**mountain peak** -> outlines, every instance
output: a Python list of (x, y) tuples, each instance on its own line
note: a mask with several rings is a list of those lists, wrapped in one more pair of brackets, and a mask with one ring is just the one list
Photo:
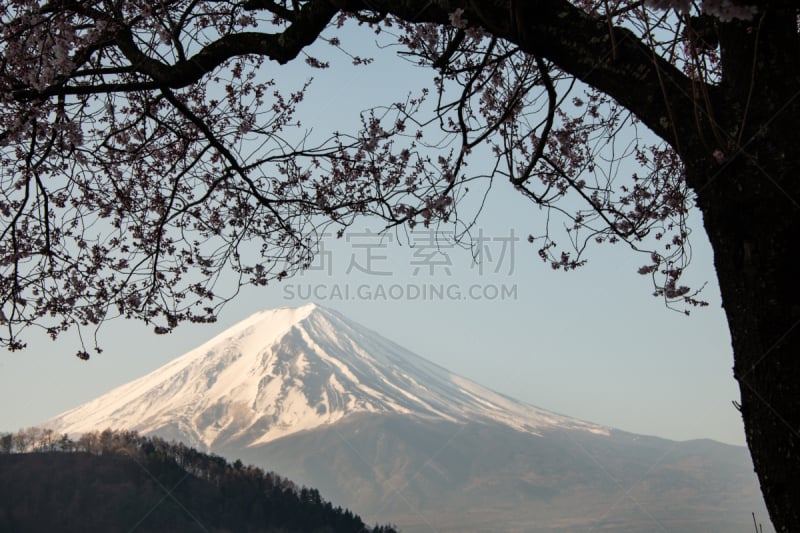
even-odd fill
[(268, 343), (272, 339), (276, 339), (307, 318), (314, 312), (324, 310), (313, 302), (297, 307), (285, 307), (262, 310), (254, 313), (238, 323), (225, 330), (196, 349), (189, 352), (180, 358), (201, 352), (210, 345), (216, 345), (227, 340), (247, 337), (254, 337), (251, 341), (263, 344)]
[(311, 301), (300, 306), (294, 307), (287, 307), (281, 309), (291, 310), (298, 313), (310, 313), (316, 310), (322, 310), (326, 309), (315, 302)]
[(596, 433), (607, 433), (607, 429), (542, 410), (507, 398), (433, 364), (335, 312), (311, 303), (299, 307), (274, 309), (257, 312), (208, 341), (149, 374), (54, 419), (48, 425), (62, 433), (77, 433), (105, 428), (128, 429), (184, 440), (196, 446), (211, 448), (235, 442), (247, 446), (259, 445), (300, 431), (331, 424), (357, 413), (384, 413), (461, 423), (480, 421), (502, 424), (523, 432), (538, 434), (543, 428), (554, 427), (581, 429)]

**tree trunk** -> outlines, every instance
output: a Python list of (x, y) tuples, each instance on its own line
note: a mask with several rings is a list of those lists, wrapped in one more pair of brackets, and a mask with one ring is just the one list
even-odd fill
[(772, 522), (778, 532), (800, 532), (800, 282), (797, 255), (800, 242), (800, 225), (798, 203), (800, 196), (800, 159), (793, 141), (795, 133), (787, 130), (766, 136), (771, 141), (759, 141), (748, 147), (748, 155), (741, 155), (715, 173), (705, 169), (706, 184), (698, 189), (698, 203), (704, 215), (704, 221), (714, 252), (714, 258), (734, 351), (734, 375), (739, 383), (741, 394), (741, 410), (748, 444)]
[[(693, 155), (685, 158), (688, 184), (694, 189), (711, 245), (734, 351), (734, 374), (741, 391), (741, 409), (747, 441), (772, 523), (778, 532), (800, 532), (800, 278), (800, 266), (796, 258), (800, 241), (800, 150), (797, 145), (800, 110), (800, 59), (795, 6), (760, 11), (757, 19), (721, 25), (720, 35), (722, 82), (713, 96), (713, 120), (698, 137)], [(709, 156), (716, 145), (727, 159), (719, 163)]]

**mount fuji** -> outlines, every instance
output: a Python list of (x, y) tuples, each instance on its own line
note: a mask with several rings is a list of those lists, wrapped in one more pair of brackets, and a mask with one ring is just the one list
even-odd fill
[(211, 450), (235, 443), (248, 447), (261, 445), (297, 432), (333, 424), (355, 414), (396, 414), (424, 420), (460, 423), (482, 421), (499, 423), (521, 432), (535, 434), (547, 428), (576, 429), (606, 435), (609, 429), (536, 408), (501, 395), (439, 367), (329, 309), (312, 304), (297, 308), (283, 308), (258, 312), (195, 349), (151, 373), (57, 417), (47, 425), (63, 433), (80, 433), (108, 426), (134, 429), (144, 433), (170, 433), (191, 445)]
[(320, 489), (325, 497), (355, 510), (370, 521), (394, 521), (405, 531), (568, 531), (591, 529), (614, 531), (717, 531), (746, 530), (751, 512), (766, 516), (746, 449), (705, 440), (678, 442), (631, 434), (550, 412), (503, 396), (434, 364), (329, 309), (312, 304), (259, 312), (153, 372), (52, 419), (44, 425), (60, 433), (76, 434), (108, 428), (133, 430), (180, 441), (203, 450), (242, 459)]

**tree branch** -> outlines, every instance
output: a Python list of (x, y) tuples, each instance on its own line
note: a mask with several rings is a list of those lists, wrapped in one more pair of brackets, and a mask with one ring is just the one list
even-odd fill
[[(684, 143), (697, 136), (694, 113), (693, 85), (697, 84), (664, 59), (658, 56), (629, 30), (615, 25), (610, 35), (607, 18), (589, 15), (564, 0), (530, 0), (507, 2), (504, 10), (498, 2), (490, 0), (443, 0), (436, 2), (421, 0), (329, 0), (342, 10), (382, 10), (410, 22), (450, 25), (450, 15), (457, 9), (463, 9), (462, 17), (471, 27), (481, 27), (493, 35), (515, 43), (524, 52), (547, 59), (564, 71), (612, 97), (631, 111), (656, 134), (677, 148), (679, 138)], [(673, 110), (671, 118), (663, 115), (666, 108)], [(713, 87), (707, 85), (706, 90), (713, 95)]]
[(185, 87), (200, 80), (205, 74), (213, 70), (232, 57), (251, 54), (267, 56), (281, 64), (287, 63), (293, 59), (307, 46), (316, 40), (337, 12), (336, 8), (326, 1), (311, 1), (304, 5), (291, 25), (280, 34), (270, 34), (255, 32), (243, 32), (227, 35), (209, 44), (192, 57), (172, 65), (168, 65), (147, 55), (136, 46), (130, 28), (123, 28), (117, 35), (116, 41), (119, 48), (137, 71), (148, 76), (159, 85), (174, 88)]

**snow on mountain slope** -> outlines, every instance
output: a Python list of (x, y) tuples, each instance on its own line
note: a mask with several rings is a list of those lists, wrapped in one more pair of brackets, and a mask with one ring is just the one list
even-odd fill
[(61, 432), (73, 434), (108, 428), (135, 429), (143, 433), (158, 433), (165, 430), (196, 446), (212, 448), (235, 441), (250, 446), (262, 444), (287, 435), (333, 423), (355, 413), (390, 413), (455, 422), (495, 421), (530, 434), (551, 427), (578, 429), (606, 435), (608, 429), (523, 404), (449, 372), (331, 310), (310, 304), (297, 308), (283, 308), (258, 312), (197, 348), (145, 376), (48, 421), (47, 426)]

